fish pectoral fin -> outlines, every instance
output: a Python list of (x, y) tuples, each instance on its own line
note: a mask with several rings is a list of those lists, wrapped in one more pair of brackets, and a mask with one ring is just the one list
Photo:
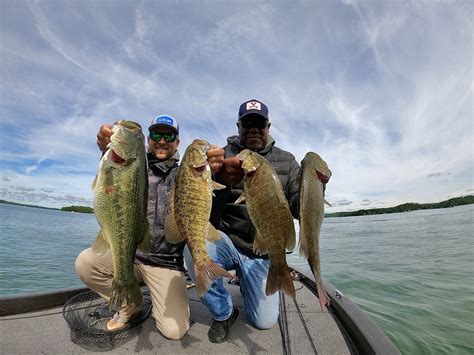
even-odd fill
[(178, 229), (175, 218), (174, 217), (174, 212), (170, 211), (166, 217), (165, 222), (165, 236), (168, 242), (175, 244), (180, 242), (184, 240)]
[(294, 226), (295, 225), (291, 224), (291, 228), (288, 232), (285, 239), (285, 244), (286, 250), (291, 251), (293, 251), (296, 245), (296, 237), (295, 233)]
[(212, 180), (211, 183), (212, 190), (218, 190), (225, 189), (226, 187), (226, 186), (217, 182)]
[(237, 199), (237, 200), (233, 203), (238, 204), (245, 201), (245, 195), (243, 192)]
[(207, 240), (213, 242), (217, 241), (221, 239), (221, 237), (217, 229), (210, 223), (209, 223), (208, 227)]
[(92, 183), (92, 189), (95, 193), (97, 181), (98, 179), (98, 175), (96, 175)]
[(260, 233), (257, 232), (254, 239), (253, 246), (253, 252), (257, 255), (264, 255), (268, 253), (267, 246), (263, 237)]
[(176, 221), (174, 214), (174, 204), (175, 188), (173, 188), (169, 196), (169, 202), (168, 211), (167, 215), (165, 219), (165, 236), (168, 241), (175, 244), (180, 242), (184, 240), (178, 229)]
[(138, 247), (144, 254), (148, 254), (150, 251), (150, 237), (149, 232), (148, 223), (146, 223), (146, 228), (145, 228), (143, 237), (141, 241), (138, 246)]
[(115, 189), (113, 185), (113, 176), (112, 169), (108, 169), (105, 174), (105, 184), (104, 188), (106, 193), (111, 193), (115, 191)]
[(299, 239), (300, 248), (299, 246), (299, 255), (307, 259), (309, 256), (309, 248), (307, 239), (306, 235), (301, 232), (301, 228), (300, 230)]
[(104, 256), (108, 254), (110, 251), (110, 247), (105, 237), (102, 229), (100, 229), (95, 240), (92, 245), (92, 249), (96, 254), (100, 256)]

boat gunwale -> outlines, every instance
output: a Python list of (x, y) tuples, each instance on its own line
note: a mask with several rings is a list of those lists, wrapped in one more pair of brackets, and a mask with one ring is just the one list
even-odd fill
[[(402, 354), (399, 350), (388, 337), (364, 311), (349, 298), (345, 296), (330, 283), (323, 279), (323, 286), (331, 301), (328, 309), (333, 315), (335, 320), (338, 324), (343, 335), (347, 336), (346, 341), (351, 351), (356, 351), (362, 354)], [(297, 266), (291, 266), (293, 269), (303, 276), (299, 281), (303, 284), (317, 296), (317, 288), (314, 276), (309, 272)]]

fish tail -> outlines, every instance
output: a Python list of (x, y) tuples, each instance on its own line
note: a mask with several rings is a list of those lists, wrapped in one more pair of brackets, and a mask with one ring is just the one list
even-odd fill
[(139, 284), (136, 281), (129, 284), (120, 284), (114, 280), (112, 284), (112, 292), (110, 298), (109, 305), (109, 309), (118, 311), (123, 307), (134, 303), (138, 308), (141, 304), (142, 300), (142, 296)]
[(288, 267), (282, 267), (278, 265), (277, 266), (272, 263), (270, 263), (266, 286), (266, 295), (268, 296), (273, 294), (279, 290), (281, 290), (293, 298), (295, 298), (295, 290), (294, 286)]
[(196, 279), (196, 290), (201, 297), (205, 292), (207, 292), (213, 282), (215, 278), (224, 277), (231, 278), (234, 276), (228, 272), (218, 265), (211, 260), (209, 260), (203, 264), (199, 265), (195, 265)]

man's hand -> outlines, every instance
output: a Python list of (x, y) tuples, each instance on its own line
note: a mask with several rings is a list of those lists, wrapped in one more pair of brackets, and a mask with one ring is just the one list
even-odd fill
[(112, 125), (111, 125), (106, 124), (101, 126), (97, 135), (97, 144), (99, 148), (102, 152), (106, 152), (107, 146), (110, 142), (110, 138), (112, 134), (111, 127), (112, 129)]
[(224, 149), (221, 148), (215, 145), (211, 145), (211, 147), (207, 153), (208, 161), (212, 174), (216, 174), (221, 168), (224, 161)]
[(242, 162), (236, 157), (229, 158), (225, 158), (222, 167), (217, 176), (217, 181), (226, 185), (230, 186), (238, 184), (242, 179), (244, 175), (244, 171), (241, 167)]

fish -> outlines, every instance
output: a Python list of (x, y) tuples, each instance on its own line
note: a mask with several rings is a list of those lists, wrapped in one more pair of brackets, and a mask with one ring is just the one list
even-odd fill
[(212, 242), (221, 239), (219, 233), (209, 222), (212, 205), (213, 189), (225, 189), (225, 186), (213, 181), (210, 167), (207, 160), (207, 152), (211, 147), (207, 141), (196, 139), (187, 147), (178, 171), (174, 187), (170, 195), (168, 206), (169, 210), (165, 220), (165, 236), (170, 243), (177, 243), (185, 240), (191, 253), (193, 261), (196, 278), (195, 282), (197, 293), (201, 296), (209, 289), (215, 278), (222, 277), (232, 278), (232, 275), (211, 260), (206, 250), (206, 239)]
[(138, 246), (145, 253), (149, 253), (150, 245), (147, 212), (148, 185), (146, 155), (145, 150), (145, 139), (140, 125), (132, 121), (121, 120), (114, 123), (112, 127), (112, 133), (108, 147), (100, 162), (97, 176), (93, 182), (94, 200), (94, 212), (100, 228), (91, 249), (99, 255), (106, 255), (111, 252), (113, 263), (113, 273), (112, 290), (109, 301), (109, 309), (117, 310), (126, 305), (135, 304), (138, 308), (143, 300), (140, 288), (134, 273), (134, 257)]
[(246, 149), (240, 152), (237, 156), (242, 162), (242, 167), (244, 171), (243, 185), (244, 193), (237, 199), (236, 204), (245, 201), (250, 218), (256, 229), (256, 234), (254, 239), (253, 248), (254, 253), (258, 255), (268, 254), (270, 262), (266, 283), (266, 296), (270, 295), (280, 290), (295, 299), (295, 289), (286, 259), (286, 250), (292, 251), (295, 247), (296, 239), (294, 223), (281, 182), (274, 168), (264, 157), (253, 151)]
[(324, 217), (324, 206), (325, 202), (324, 195), (324, 184), (328, 182), (332, 174), (324, 160), (317, 154), (313, 152), (308, 152), (302, 161), (298, 179), (299, 181), (299, 191), (300, 205), (299, 220), (300, 230), (299, 234), (300, 250), (300, 255), (307, 259), (312, 272), (315, 278), (321, 310), (330, 304), (330, 300), (323, 287), (321, 277), (319, 240), (321, 227)]

